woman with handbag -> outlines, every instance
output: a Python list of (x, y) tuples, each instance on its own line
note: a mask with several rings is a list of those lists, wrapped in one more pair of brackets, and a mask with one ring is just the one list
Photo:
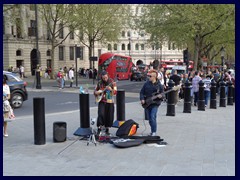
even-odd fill
[(3, 121), (4, 119), (3, 126), (3, 135), (4, 137), (8, 137), (7, 130), (7, 121), (5, 121), (5, 118), (9, 118), (8, 115), (9, 117), (9, 112), (11, 107), (8, 100), (10, 99), (10, 89), (8, 85), (7, 84), (7, 76), (4, 75), (3, 78)]
[(10, 98), (10, 89), (8, 85), (7, 84), (7, 76), (4, 75), (3, 78), (3, 135), (4, 137), (8, 137), (7, 128), (7, 122), (10, 121), (15, 120), (15, 116), (13, 112), (13, 110), (11, 106), (9, 101), (8, 101)]

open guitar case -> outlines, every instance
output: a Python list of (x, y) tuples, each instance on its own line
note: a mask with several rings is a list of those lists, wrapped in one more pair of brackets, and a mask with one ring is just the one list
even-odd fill
[(157, 144), (165, 145), (168, 143), (164, 142), (164, 139), (161, 139), (160, 136), (126, 136), (124, 137), (113, 137), (110, 139), (110, 143), (119, 148), (126, 148), (131, 147), (138, 146), (142, 144), (156, 143)]

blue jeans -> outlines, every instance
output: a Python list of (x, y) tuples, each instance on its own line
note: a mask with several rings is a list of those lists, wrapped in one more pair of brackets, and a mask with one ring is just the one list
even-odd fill
[(151, 132), (153, 133), (157, 131), (157, 123), (156, 121), (158, 109), (159, 106), (152, 105), (150, 106), (149, 107), (145, 109), (145, 113), (147, 116), (146, 120), (147, 119), (149, 120), (149, 124), (151, 128)]
[(205, 89), (204, 93), (205, 103), (206, 107), (208, 105), (208, 101), (210, 97), (210, 91), (206, 91)]
[(194, 92), (194, 104), (197, 104), (199, 95), (199, 92)]

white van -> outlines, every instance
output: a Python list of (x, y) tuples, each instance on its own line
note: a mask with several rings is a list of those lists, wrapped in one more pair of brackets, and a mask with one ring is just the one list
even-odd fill
[(186, 72), (186, 66), (176, 66), (178, 65), (172, 67), (172, 74), (176, 69), (177, 71), (178, 76), (179, 75), (187, 73)]

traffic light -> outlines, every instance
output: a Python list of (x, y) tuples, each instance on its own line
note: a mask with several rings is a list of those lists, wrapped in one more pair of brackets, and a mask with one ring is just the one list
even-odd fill
[(188, 64), (189, 63), (188, 54), (188, 49), (187, 49), (183, 51), (183, 59), (184, 63)]

